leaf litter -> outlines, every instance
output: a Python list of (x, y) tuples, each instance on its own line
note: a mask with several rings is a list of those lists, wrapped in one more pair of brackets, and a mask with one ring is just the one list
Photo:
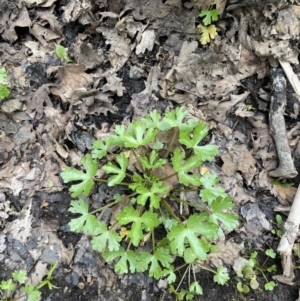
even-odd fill
[[(29, 271), (36, 266), (58, 260), (66, 267), (59, 269), (61, 283), (67, 288), (61, 299), (75, 299), (82, 295), (97, 300), (171, 300), (165, 287), (159, 290), (153, 280), (143, 275), (117, 276), (91, 248), (91, 241), (70, 232), (67, 225), (72, 216), (67, 211), (70, 201), (64, 194), (64, 186), (58, 173), (68, 164), (76, 166), (94, 139), (106, 136), (116, 125), (138, 119), (154, 109), (161, 111), (178, 105), (186, 107), (190, 114), (207, 123), (211, 129), (212, 142), (219, 147), (219, 159), (206, 167), (218, 173), (224, 188), (234, 199), (236, 210), (244, 224), (234, 235), (236, 240), (220, 241), (219, 252), (207, 260), (216, 266), (224, 262), (231, 267), (244, 251), (244, 245), (238, 243), (239, 238), (258, 248), (264, 248), (265, 244), (278, 244), (277, 238), (270, 238), (275, 213), (272, 208), (289, 208), (296, 192), (294, 187), (276, 186), (267, 173), (279, 166), (275, 144), (269, 132), (268, 116), (271, 96), (269, 70), (283, 61), (293, 65), (294, 71), (298, 75), (298, 51), (296, 42), (299, 37), (299, 3), (290, 4), (283, 1), (261, 2), (259, 11), (250, 1), (238, 5), (233, 1), (218, 0), (178, 1), (148, 1), (126, 0), (122, 2), (100, 0), (94, 1), (58, 0), (25, 1), (17, 0), (10, 3), (0, 0), (0, 65), (6, 68), (11, 96), (0, 103), (0, 228), (0, 254), (1, 279), (7, 277), (15, 267)], [(300, 169), (298, 132), (299, 124), (299, 97), (288, 86), (287, 97), (287, 111), (291, 112), (286, 119), (290, 149), (298, 174)], [(204, 47), (200, 46), (199, 11), (203, 10), (203, 16), (215, 18), (205, 12), (213, 5), (218, 9), (220, 16), (216, 24), (218, 36)], [(55, 55), (56, 45), (64, 45), (74, 63), (66, 64)], [(111, 191), (105, 186), (99, 186), (100, 202), (121, 191)], [(284, 300), (295, 300), (297, 294), (292, 289)], [(109, 219), (115, 219), (118, 209), (107, 213)], [(218, 299), (228, 300), (221, 288)], [(272, 295), (264, 294), (264, 300), (272, 300)], [(155, 257), (145, 259), (157, 265)], [(290, 180), (298, 186), (298, 176)], [(82, 171), (83, 180), (89, 182), (87, 175)], [(176, 245), (174, 236), (174, 248), (182, 249), (182, 245)], [(49, 221), (57, 227), (48, 228)], [(77, 195), (85, 189), (78, 187)], [(261, 300), (261, 296), (254, 296), (254, 300)], [(297, 99), (289, 106), (291, 98)], [(288, 180), (280, 179), (285, 184)], [(211, 281), (206, 283), (211, 288)]]

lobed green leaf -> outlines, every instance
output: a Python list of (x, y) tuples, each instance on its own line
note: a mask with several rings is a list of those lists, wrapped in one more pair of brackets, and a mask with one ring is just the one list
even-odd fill
[(115, 165), (111, 162), (109, 162), (105, 165), (102, 167), (105, 172), (109, 174), (116, 174), (108, 178), (108, 186), (114, 186), (121, 183), (126, 176), (126, 171), (128, 164), (128, 160), (126, 157), (124, 152), (122, 152), (122, 153), (116, 156), (116, 160), (120, 167), (119, 167)]
[(137, 198), (137, 203), (141, 205), (145, 205), (149, 197), (150, 199), (150, 209), (154, 208), (158, 209), (160, 206), (161, 196), (162, 196), (168, 192), (169, 188), (169, 187), (165, 185), (162, 181), (156, 181), (158, 182), (154, 182), (150, 188), (148, 188), (143, 185), (139, 185), (136, 189), (137, 193), (139, 194)]
[(41, 296), (41, 292), (35, 287), (32, 285), (27, 285), (29, 286), (25, 286), (25, 292), (27, 295), (28, 296), (27, 301), (39, 301)]
[(119, 257), (119, 259), (115, 266), (115, 271), (120, 274), (128, 273), (128, 265), (129, 263), (129, 268), (131, 273), (135, 273), (136, 269), (138, 255), (136, 252), (129, 250), (125, 251), (122, 247), (119, 250), (115, 251), (107, 251), (102, 254), (103, 258), (108, 262), (109, 262)]
[(95, 174), (96, 174), (98, 169), (98, 165), (96, 161), (92, 159), (91, 155), (86, 155), (82, 158), (81, 163), (84, 167), (86, 170), (86, 172), (81, 171), (76, 169), (72, 167), (66, 167), (62, 173), (60, 174), (64, 182), (67, 183), (74, 181), (82, 181), (81, 183), (72, 185), (69, 190), (71, 193), (72, 191), (71, 196), (74, 197), (78, 196), (82, 194), (83, 195), (88, 196), (90, 192), (94, 185), (94, 181), (93, 178)]
[(17, 270), (12, 273), (12, 276), (15, 281), (21, 283), (19, 284), (24, 284), (27, 279), (27, 272), (23, 270)]
[(199, 15), (200, 17), (204, 17), (203, 22), (205, 26), (210, 25), (213, 21), (217, 21), (219, 16), (219, 13), (217, 9), (202, 9)]
[(218, 225), (218, 221), (220, 221), (228, 231), (232, 231), (234, 229), (239, 225), (238, 221), (238, 217), (236, 214), (232, 213), (222, 212), (223, 210), (232, 209), (234, 205), (231, 198), (229, 197), (224, 198), (218, 197), (211, 203), (211, 207), (213, 211), (209, 218), (210, 221)]
[(150, 170), (151, 169), (155, 169), (161, 167), (165, 164), (166, 164), (167, 160), (162, 158), (158, 158), (157, 159), (158, 155), (157, 151), (153, 150), (152, 150), (149, 156), (149, 158), (146, 156), (142, 156), (140, 159), (141, 162), (143, 167)]
[(153, 277), (156, 279), (162, 278), (163, 272), (162, 266), (163, 267), (169, 268), (171, 263), (173, 262), (172, 256), (170, 254), (168, 249), (164, 248), (157, 248), (153, 254), (147, 253), (149, 252), (144, 252), (140, 254), (138, 263), (137, 264), (137, 271), (141, 271), (142, 272), (149, 268), (147, 267), (150, 263), (149, 276)]
[(131, 239), (133, 246), (138, 246), (140, 242), (144, 237), (143, 230), (150, 231), (152, 230), (160, 224), (157, 214), (150, 211), (145, 211), (140, 217), (140, 212), (131, 206), (124, 207), (122, 212), (117, 215), (117, 219), (120, 225), (126, 225), (130, 223), (133, 223), (127, 235)]
[(218, 197), (225, 198), (228, 196), (223, 187), (217, 186), (213, 186), (220, 181), (216, 174), (212, 173), (206, 173), (201, 177), (200, 181), (201, 185), (205, 188), (201, 189), (200, 194), (199, 194), (203, 201), (208, 203), (209, 204)]
[(116, 135), (110, 135), (112, 136), (108, 136), (105, 140), (99, 139), (93, 142), (93, 144), (92, 157), (95, 159), (101, 159), (107, 155), (108, 151), (112, 148), (117, 146), (119, 147), (123, 146), (123, 143), (120, 138)]
[(78, 214), (81, 214), (81, 216), (77, 218), (74, 218), (69, 222), (70, 230), (79, 233), (80, 231), (84, 231), (88, 233), (92, 233), (93, 230), (98, 223), (98, 221), (94, 215), (88, 213), (88, 209), (89, 209), (88, 203), (81, 199), (77, 200), (71, 201), (71, 206), (69, 209), (70, 212)]
[(205, 260), (210, 248), (210, 244), (205, 240), (203, 240), (199, 237), (203, 236), (207, 238), (215, 238), (219, 227), (216, 225), (207, 221), (207, 215), (202, 213), (203, 214), (195, 214), (190, 216), (188, 220), (186, 225), (180, 224), (173, 227), (170, 231), (167, 236), (170, 241), (170, 245), (172, 253), (180, 256), (184, 256), (184, 259), (189, 263), (196, 259)]
[(214, 282), (215, 282), (221, 285), (224, 285), (230, 278), (226, 268), (221, 266), (217, 268), (217, 273), (214, 277)]
[(16, 288), (16, 284), (14, 283), (12, 279), (7, 279), (9, 280), (2, 280), (0, 283), (0, 289), (3, 290), (12, 291)]

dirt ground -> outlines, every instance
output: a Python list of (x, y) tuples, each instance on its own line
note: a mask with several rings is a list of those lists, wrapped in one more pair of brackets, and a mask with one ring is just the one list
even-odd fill
[[(185, 107), (193, 118), (206, 123), (211, 129), (209, 139), (218, 146), (219, 154), (210, 167), (221, 177), (221, 183), (235, 203), (234, 213), (239, 214), (240, 227), (227, 235), (222, 261), (234, 254), (233, 260), (257, 250), (261, 264), (264, 260), (264, 251), (269, 248), (276, 250), (280, 239), (276, 232), (282, 226), (275, 222), (277, 213), (286, 219), (300, 180), (300, 142), (299, 94), (288, 78), (284, 111), (285, 128), (294, 170), (285, 169), (286, 176), (271, 177), (269, 173), (277, 168), (279, 163), (276, 143), (270, 133), (269, 116), (272, 88), (269, 71), (284, 62), (290, 65), (296, 78), (300, 75), (299, 61), (300, 7), (298, 1), (212, 0), (82, 0), (0, 0), (0, 66), (6, 69), (10, 96), (0, 101), (0, 281), (9, 278), (14, 270), (23, 269), (29, 273), (28, 283), (37, 284), (44, 278), (51, 263), (60, 262), (54, 272), (53, 283), (58, 289), (43, 288), (41, 300), (52, 301), (68, 300), (97, 301), (159, 301), (175, 300), (166, 283), (152, 279), (145, 273), (119, 275), (115, 273), (113, 263), (107, 264), (98, 252), (93, 251), (88, 237), (70, 231), (68, 223), (75, 216), (68, 211), (71, 199), (67, 185), (63, 183), (59, 173), (67, 166), (78, 166), (82, 156), (92, 149), (93, 140), (107, 137), (116, 124), (128, 124), (155, 109), (161, 112), (180, 106)], [(227, 267), (232, 277), (228, 284), (222, 286), (214, 283), (212, 274), (202, 270), (198, 275), (204, 293), (194, 300), (235, 300), (296, 301), (299, 297), (299, 274), (296, 268), (293, 285), (277, 282), (273, 292), (262, 289), (265, 279), (259, 274), (260, 289), (241, 294), (236, 288), (238, 279), (228, 261)], [(198, 25), (204, 23), (198, 12), (210, 8), (219, 9), (219, 19), (213, 22), (218, 34), (205, 43)], [(88, 200), (92, 205), (102, 197), (114, 193), (104, 184), (97, 186)], [(55, 54), (56, 45), (61, 45), (68, 49), (69, 64)], [(268, 279), (283, 272), (278, 255), (274, 261), (279, 271), (267, 274)], [(295, 267), (300, 266), (300, 261), (295, 252)]]

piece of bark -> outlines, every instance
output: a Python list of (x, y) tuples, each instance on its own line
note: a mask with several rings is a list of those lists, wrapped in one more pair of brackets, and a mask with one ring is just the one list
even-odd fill
[(272, 90), (271, 95), (271, 101), (269, 115), (269, 119), (270, 133), (274, 139), (278, 155), (279, 165), (276, 169), (269, 172), (269, 176), (273, 177), (277, 177), (292, 178), (296, 176), (297, 172), (294, 165), (289, 146), (287, 137), (284, 117), (284, 113), (286, 104), (286, 81), (283, 72), (281, 68), (271, 68), (271, 86)]

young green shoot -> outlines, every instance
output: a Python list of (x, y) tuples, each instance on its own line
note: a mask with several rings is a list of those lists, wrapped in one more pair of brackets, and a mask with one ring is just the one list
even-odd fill
[(60, 45), (56, 45), (55, 52), (58, 58), (62, 59), (67, 63), (72, 63), (73, 61), (73, 60), (69, 58), (68, 53), (68, 49)]
[(10, 94), (9, 87), (8, 89), (7, 74), (6, 69), (4, 67), (0, 67), (0, 100), (2, 100), (8, 97)]
[(17, 290), (22, 286), (24, 286), (24, 291), (26, 295), (28, 301), (37, 301), (41, 300), (41, 288), (47, 285), (49, 289), (56, 288), (51, 281), (53, 272), (57, 266), (58, 262), (51, 266), (49, 270), (45, 280), (40, 283), (39, 285), (35, 286), (31, 284), (29, 285), (24, 285), (28, 277), (26, 271), (22, 270), (15, 270), (12, 274), (12, 278), (5, 280), (0, 281), (0, 297), (1, 301), (13, 301), (18, 299), (24, 296), (22, 296), (15, 298), (15, 294)]

